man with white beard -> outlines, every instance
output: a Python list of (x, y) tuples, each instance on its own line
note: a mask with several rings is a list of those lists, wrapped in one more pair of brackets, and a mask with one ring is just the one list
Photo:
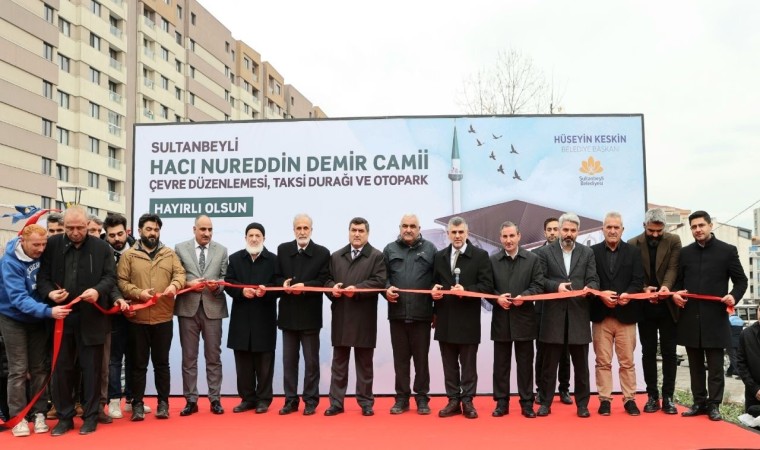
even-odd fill
[(225, 281), (232, 284), (257, 286), (244, 288), (227, 287), (226, 291), (233, 299), (230, 318), (227, 347), (234, 351), (238, 392), (242, 402), (233, 409), (234, 414), (254, 409), (257, 414), (266, 413), (272, 401), (273, 391), (274, 356), (276, 344), (276, 311), (279, 292), (266, 292), (265, 286), (273, 286), (277, 265), (277, 256), (264, 247), (265, 235), (264, 225), (254, 222), (246, 226), (245, 235), (246, 247), (230, 256)]

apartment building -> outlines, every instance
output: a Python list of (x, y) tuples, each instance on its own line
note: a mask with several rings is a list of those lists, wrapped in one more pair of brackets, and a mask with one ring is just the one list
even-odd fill
[[(13, 212), (12, 205), (33, 205), (49, 208), (63, 208), (66, 203), (82, 203), (90, 213), (103, 217), (109, 212), (131, 213), (131, 199), (132, 173), (133, 124), (148, 123), (279, 119), (327, 117), (293, 87), (285, 84), (285, 78), (249, 44), (233, 38), (232, 32), (194, 0), (0, 0), (0, 187), (0, 213)], [(21, 224), (0, 219), (0, 245), (16, 234)]]

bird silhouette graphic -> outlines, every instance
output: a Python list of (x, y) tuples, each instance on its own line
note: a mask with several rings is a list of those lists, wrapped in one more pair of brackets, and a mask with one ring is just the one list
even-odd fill
[(521, 177), (519, 175), (515, 169), (514, 174), (512, 178), (517, 180), (522, 181)]
[(511, 149), (510, 154), (519, 154), (519, 152), (515, 149), (514, 145), (511, 145)]
[(496, 136), (495, 134), (492, 134), (493, 139), (498, 140), (496, 139), (500, 139), (503, 135)]
[(477, 146), (481, 146), (484, 144), (480, 141), (479, 140), (479, 139), (476, 139)]
[(468, 131), (468, 133), (476, 133), (476, 132), (472, 125), (470, 124)]
[(497, 170), (497, 171), (503, 175), (504, 173), (505, 175), (505, 172), (503, 167), (504, 166), (500, 164)]
[(490, 159), (495, 160), (496, 160), (496, 157), (493, 151), (490, 154)]

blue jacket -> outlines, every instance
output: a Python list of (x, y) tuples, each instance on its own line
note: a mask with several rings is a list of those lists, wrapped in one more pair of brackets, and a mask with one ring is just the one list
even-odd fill
[(52, 317), (52, 309), (40, 299), (36, 290), (37, 276), (40, 265), (40, 259), (32, 259), (25, 254), (20, 244), (20, 239), (16, 237), (8, 242), (4, 256), (0, 260), (0, 314), (17, 321), (29, 323)]

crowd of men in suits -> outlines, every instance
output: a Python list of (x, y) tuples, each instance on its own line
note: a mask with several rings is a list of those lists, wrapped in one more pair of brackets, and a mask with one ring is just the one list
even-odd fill
[[(481, 333), (481, 294), (492, 304), (491, 337), (494, 343), (493, 380), (494, 418), (508, 415), (513, 352), (520, 411), (526, 419), (550, 415), (560, 373), (559, 399), (572, 404), (569, 391), (570, 362), (574, 373), (574, 400), (579, 418), (589, 417), (590, 387), (589, 344), (593, 345), (600, 416), (612, 414), (613, 355), (616, 359), (624, 412), (639, 416), (634, 350), (640, 341), (647, 396), (644, 413), (678, 414), (673, 400), (677, 343), (687, 347), (694, 403), (682, 416), (706, 415), (712, 420), (721, 420), (718, 408), (723, 396), (723, 349), (731, 345), (726, 307), (739, 302), (748, 285), (735, 248), (714, 237), (710, 215), (700, 210), (688, 216), (695, 242), (682, 248), (678, 237), (665, 231), (666, 221), (662, 209), (646, 211), (643, 233), (625, 243), (623, 219), (618, 212), (606, 213), (602, 227), (603, 241), (590, 247), (577, 241), (581, 221), (573, 212), (544, 221), (546, 244), (531, 252), (520, 246), (520, 226), (507, 220), (498, 228), (502, 249), (491, 256), (468, 240), (468, 225), (462, 217), (451, 217), (446, 228), (450, 245), (440, 250), (421, 235), (419, 218), (407, 213), (400, 220), (398, 238), (380, 250), (369, 243), (370, 223), (358, 216), (348, 223), (348, 244), (332, 253), (312, 240), (312, 218), (302, 213), (293, 219), (294, 240), (280, 244), (274, 253), (265, 248), (266, 228), (256, 221), (245, 227), (245, 248), (231, 254), (213, 239), (213, 223), (207, 215), (195, 218), (192, 238), (168, 249), (160, 239), (162, 219), (146, 213), (138, 221), (138, 240), (130, 240), (125, 218), (112, 214), (101, 224), (76, 205), (63, 213), (61, 232), (48, 238), (45, 229), (33, 224), (7, 246), (0, 282), (0, 328), (10, 355), (8, 387), (10, 415), (17, 415), (27, 403), (27, 373), (32, 391), (41, 387), (49, 361), (39, 349), (49, 345), (49, 318), (64, 319), (61, 349), (50, 388), (58, 422), (51, 433), (57, 437), (73, 429), (77, 396), (82, 403), (83, 435), (122, 415), (122, 396), (132, 421), (142, 421), (150, 410), (144, 402), (148, 361), (152, 362), (157, 394), (156, 419), (169, 419), (169, 352), (173, 338), (173, 315), (178, 317), (185, 405), (179, 416), (198, 414), (198, 355), (202, 340), (211, 414), (224, 414), (220, 400), (222, 377), (222, 320), (230, 317), (227, 345), (234, 353), (240, 403), (232, 411), (266, 413), (273, 400), (274, 355), (278, 328), (282, 331), (284, 400), (280, 416), (297, 412), (303, 400), (303, 415), (315, 415), (319, 401), (319, 356), (323, 298), (330, 300), (332, 359), (327, 417), (343, 413), (352, 348), (356, 375), (356, 400), (363, 416), (374, 416), (373, 360), (377, 339), (377, 307), (380, 294), (387, 302), (395, 372), (395, 399), (390, 414), (409, 412), (413, 396), (417, 414), (429, 415), (431, 326), (440, 349), (447, 403), (438, 416), (479, 417), (472, 401), (477, 392), (477, 355)], [(48, 431), (45, 419), (47, 398), (44, 394), (28, 414), (36, 434)], [(659, 389), (656, 357), (659, 341), (663, 362), (663, 383)], [(26, 418), (12, 429), (17, 437), (31, 434)], [(717, 296), (720, 302), (689, 299), (686, 292)], [(96, 309), (115, 306), (124, 313), (111, 319)], [(651, 300), (631, 300), (631, 293), (662, 292)], [(300, 355), (304, 357), (303, 392), (298, 394)], [(555, 299), (533, 302), (530, 295), (556, 293)], [(750, 373), (745, 357), (740, 356), (737, 371)], [(83, 300), (72, 307), (62, 306), (77, 296)], [(748, 403), (760, 397), (759, 392), (748, 392)], [(120, 383), (124, 363), (127, 383)], [(225, 293), (233, 299), (229, 313)]]

